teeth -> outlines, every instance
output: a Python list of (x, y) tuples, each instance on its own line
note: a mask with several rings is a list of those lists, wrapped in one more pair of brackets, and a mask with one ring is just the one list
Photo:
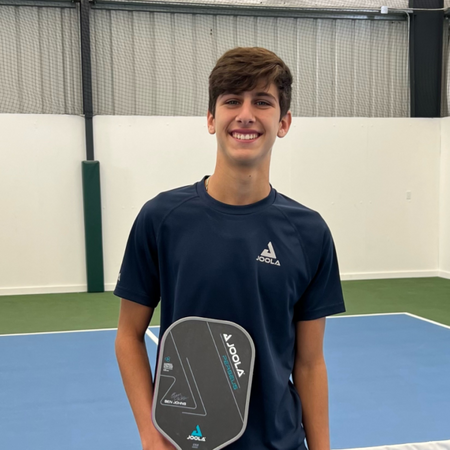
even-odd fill
[(250, 140), (254, 139), (258, 137), (258, 134), (253, 134), (247, 135), (235, 133), (233, 133), (232, 136), (238, 139), (243, 140)]

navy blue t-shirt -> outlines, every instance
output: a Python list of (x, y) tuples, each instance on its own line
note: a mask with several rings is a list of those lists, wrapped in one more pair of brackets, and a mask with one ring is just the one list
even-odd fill
[(325, 222), (318, 213), (279, 193), (272, 187), (269, 195), (258, 203), (242, 206), (228, 205), (215, 200), (205, 191), (204, 179), (196, 184), (161, 193), (144, 205), (134, 223), (128, 240), (115, 295), (154, 308), (161, 301), (161, 322), (160, 337), (173, 322), (186, 316), (198, 316), (235, 322), (247, 330), (255, 343), (256, 357), (247, 428), (242, 438), (226, 447), (233, 450), (296, 450), (303, 448), (305, 435), (302, 425), (302, 414), (300, 398), (290, 379), (294, 363), (296, 322), (300, 320), (312, 320), (345, 311), (335, 249), (331, 234)]

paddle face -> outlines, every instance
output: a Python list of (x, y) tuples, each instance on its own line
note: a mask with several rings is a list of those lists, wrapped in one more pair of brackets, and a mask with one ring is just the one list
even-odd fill
[(153, 421), (157, 429), (180, 450), (196, 449), (203, 450), (212, 450), (222, 448), (239, 438), (246, 428), (255, 354), (254, 344), (249, 334), (241, 327), (231, 322), (195, 317), (182, 318), (170, 326), (160, 342), (159, 357), (155, 377), (155, 387), (153, 405)]

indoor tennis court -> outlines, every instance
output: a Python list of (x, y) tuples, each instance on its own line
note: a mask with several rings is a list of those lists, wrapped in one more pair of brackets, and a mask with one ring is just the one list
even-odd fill
[[(448, 406), (450, 402), (449, 376), (450, 364), (450, 327), (404, 312), (368, 315), (344, 316), (329, 319), (325, 350), (330, 380), (330, 419), (332, 448), (340, 449), (401, 446), (419, 448), (448, 448)], [(2, 418), (0, 430), (2, 447), (14, 450), (32, 447), (38, 450), (110, 448), (117, 449), (139, 447), (134, 421), (123, 390), (113, 349), (115, 329), (88, 331), (3, 335), (0, 339), (0, 346), (3, 357), (1, 365), (2, 405), (0, 412)], [(149, 357), (154, 371), (159, 328), (154, 326), (148, 329), (147, 344)]]
[[(329, 376), (331, 445), (333, 449), (350, 449), (372, 447), (394, 448), (449, 449), (448, 407), (450, 403), (450, 312), (448, 305), (450, 282), (441, 278), (402, 279), (343, 282), (348, 313), (328, 319), (325, 341), (325, 352)], [(139, 439), (131, 410), (124, 392), (114, 352), (114, 343), (119, 302), (109, 293), (89, 295), (88, 301), (80, 294), (58, 294), (20, 297), (23, 308), (18, 308), (16, 296), (5, 296), (0, 299), (0, 352), (3, 356), (0, 365), (1, 404), (0, 411), (0, 447), (14, 450), (32, 447), (37, 450), (106, 448), (110, 449), (139, 448)], [(157, 342), (160, 337), (157, 312), (146, 335), (146, 344), (153, 371), (155, 366)]]
[[(143, 205), (160, 193), (196, 183), (214, 170), (218, 136), (209, 132), (206, 119), (210, 105), (209, 76), (219, 57), (234, 47), (262, 47), (276, 53), (289, 67), (293, 78), (291, 103), (292, 123), (287, 136), (276, 140), (271, 154), (270, 183), (275, 192), (318, 212), (332, 231), (347, 312), (327, 318), (324, 348), (328, 371), (331, 449), (450, 450), (450, 76), (450, 0), (136, 0), (0, 0), (0, 387), (0, 450), (141, 450), (137, 427), (123, 385), (114, 349), (120, 306), (115, 290), (130, 230)], [(158, 305), (144, 339), (154, 373), (161, 313)], [(254, 255), (280, 255), (276, 229)], [(195, 247), (191, 254), (206, 254), (208, 245)], [(251, 231), (238, 240), (243, 247), (253, 235)]]

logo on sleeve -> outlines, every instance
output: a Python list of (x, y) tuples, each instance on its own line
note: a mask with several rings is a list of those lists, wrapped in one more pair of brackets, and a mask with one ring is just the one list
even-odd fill
[(279, 261), (280, 260), (277, 260), (275, 251), (271, 242), (269, 242), (268, 245), (268, 249), (264, 249), (260, 255), (255, 259), (260, 262), (279, 266), (281, 265)]

